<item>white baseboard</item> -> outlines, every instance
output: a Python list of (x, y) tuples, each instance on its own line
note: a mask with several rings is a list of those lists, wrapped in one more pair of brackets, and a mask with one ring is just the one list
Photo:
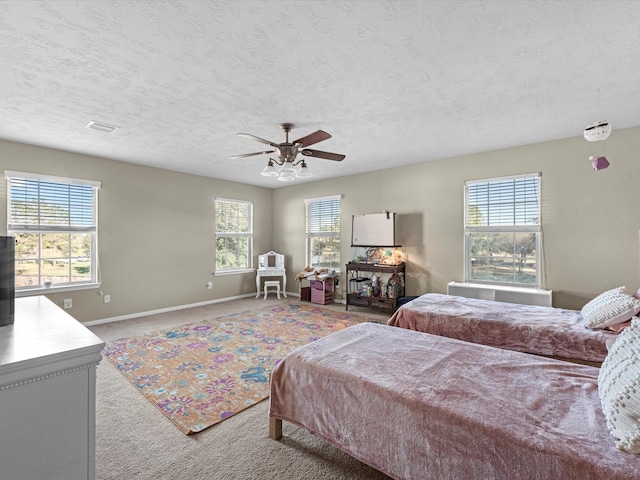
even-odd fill
[[(202, 306), (230, 301), (245, 298), (255, 297), (255, 292), (247, 294), (201, 302), (190, 304), (170, 307), (154, 310), (119, 316), (100, 319), (84, 322), (81, 324), (87, 327), (109, 323), (137, 318), (146, 316)], [(292, 297), (299, 298), (299, 292), (287, 292), (287, 297)], [(345, 300), (340, 300), (334, 299), (334, 303), (346, 304)], [(261, 292), (258, 298), (263, 298), (263, 293)]]
[[(255, 293), (253, 293), (235, 296), (190, 304), (169, 307), (155, 310), (136, 313), (84, 322), (82, 324), (87, 327), (98, 325), (137, 318), (155, 314), (163, 313), (202, 306), (245, 298), (255, 297)], [(289, 295), (298, 296), (297, 294), (286, 293)]]

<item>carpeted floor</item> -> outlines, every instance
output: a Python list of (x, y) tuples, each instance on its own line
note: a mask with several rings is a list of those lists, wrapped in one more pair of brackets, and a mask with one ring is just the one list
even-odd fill
[[(268, 402), (261, 402), (198, 434), (186, 436), (166, 419), (162, 413), (154, 407), (107, 361), (103, 360), (98, 367), (97, 393), (96, 480), (252, 480), (256, 479), (265, 480), (389, 480), (387, 476), (359, 462), (302, 429), (285, 422), (282, 441), (271, 440), (268, 436)], [(212, 318), (262, 307), (283, 304), (287, 301), (254, 299), (244, 299), (95, 326), (90, 329), (105, 341), (137, 335), (198, 321), (204, 318)], [(388, 315), (374, 314), (364, 309), (350, 307), (349, 312), (381, 322), (386, 322)], [(344, 314), (344, 305), (323, 306)]]

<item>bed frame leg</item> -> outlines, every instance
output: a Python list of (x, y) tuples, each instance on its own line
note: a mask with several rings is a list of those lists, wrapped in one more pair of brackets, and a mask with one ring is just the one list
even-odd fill
[(282, 437), (282, 420), (274, 417), (269, 417), (269, 436), (271, 439), (278, 440)]

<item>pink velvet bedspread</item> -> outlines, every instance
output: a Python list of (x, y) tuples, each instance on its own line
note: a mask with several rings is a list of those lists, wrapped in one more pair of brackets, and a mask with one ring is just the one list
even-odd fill
[(602, 362), (607, 354), (606, 339), (615, 339), (618, 334), (602, 330), (592, 330), (584, 327), (580, 311), (549, 307), (516, 304), (431, 293), (421, 296), (404, 305), (397, 310), (388, 322), (389, 325), (496, 347), (541, 355), (561, 357), (567, 359), (594, 362)]
[(372, 323), (362, 323), (332, 334), (289, 353), (273, 371), (271, 379), (270, 416), (294, 423), (323, 438), (341, 450), (396, 479), (417, 480), (538, 480), (638, 479), (640, 475), (640, 457), (617, 450), (601, 410), (597, 387), (598, 368), (555, 360)]

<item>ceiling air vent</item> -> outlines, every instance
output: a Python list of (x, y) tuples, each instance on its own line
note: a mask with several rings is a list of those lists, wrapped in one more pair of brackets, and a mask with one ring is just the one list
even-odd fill
[(117, 129), (119, 128), (119, 127), (100, 122), (94, 121), (90, 121), (86, 126), (86, 128), (95, 130), (100, 131), (106, 133), (111, 133)]

